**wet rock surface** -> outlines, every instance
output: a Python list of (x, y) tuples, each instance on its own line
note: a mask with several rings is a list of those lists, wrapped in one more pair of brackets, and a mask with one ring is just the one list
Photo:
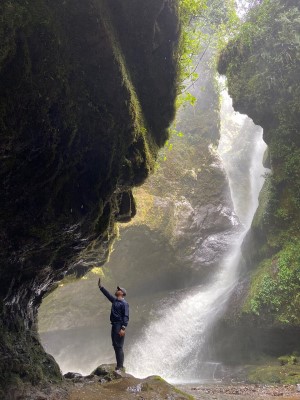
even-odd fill
[(93, 373), (87, 376), (81, 376), (77, 373), (69, 373), (65, 375), (66, 379), (59, 387), (48, 384), (35, 388), (25, 385), (22, 390), (11, 390), (4, 400), (100, 400), (114, 400), (118, 399), (125, 400), (133, 399), (146, 400), (189, 400), (191, 397), (168, 383), (158, 376), (154, 376), (143, 379), (138, 379), (124, 372), (116, 372), (114, 364), (98, 366)]
[[(0, 123), (1, 137), (0, 152), (1, 162), (0, 179), (1, 183), (0, 216), (1, 227), (0, 242), (0, 386), (19, 385), (19, 380), (37, 383), (43, 379), (60, 380), (61, 374), (53, 358), (44, 353), (36, 333), (37, 310), (44, 294), (53, 289), (70, 269), (78, 275), (83, 275), (96, 262), (105, 263), (116, 234), (115, 221), (129, 221), (136, 211), (131, 189), (135, 185), (140, 185), (153, 169), (158, 150), (168, 137), (167, 128), (174, 116), (177, 85), (177, 47), (179, 35), (179, 24), (175, 2), (158, 0), (146, 7), (139, 1), (67, 1), (13, 2), (5, 0), (0, 3), (1, 20), (0, 39), (4, 45), (0, 58)], [(155, 36), (155, 53), (153, 31), (159, 29), (159, 39)]]
[(284, 400), (295, 400), (300, 399), (300, 395), (295, 385), (256, 385), (234, 384), (230, 385), (214, 384), (188, 385), (176, 385), (176, 387), (170, 385), (159, 377), (151, 377), (144, 379), (138, 379), (129, 375), (116, 377), (113, 381), (107, 382), (100, 381), (98, 376), (92, 375), (79, 382), (66, 381), (59, 387), (50, 384), (34, 388), (31, 386), (24, 386), (23, 390), (10, 391), (5, 400), (111, 400), (119, 399), (124, 400), (136, 399), (141, 400), (237, 400), (270, 400), (278, 398)]
[(100, 398), (104, 400), (113, 400), (117, 399), (126, 400), (132, 399), (147, 400), (188, 400), (192, 398), (187, 394), (170, 385), (159, 377), (150, 377), (142, 380), (129, 376), (121, 377), (111, 382), (102, 384), (100, 383), (92, 383), (80, 387), (72, 388), (69, 395), (68, 400), (96, 400)]

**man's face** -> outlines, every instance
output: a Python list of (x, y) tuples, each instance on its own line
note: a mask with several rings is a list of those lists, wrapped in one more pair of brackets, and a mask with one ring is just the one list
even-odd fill
[(123, 297), (123, 292), (119, 290), (118, 289), (115, 293), (115, 296), (118, 297)]

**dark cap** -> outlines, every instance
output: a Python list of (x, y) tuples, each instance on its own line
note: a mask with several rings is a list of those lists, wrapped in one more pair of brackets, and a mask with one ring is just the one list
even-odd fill
[(118, 286), (117, 285), (117, 289), (121, 291), (122, 292), (125, 297), (127, 293), (126, 290), (127, 289), (122, 288)]

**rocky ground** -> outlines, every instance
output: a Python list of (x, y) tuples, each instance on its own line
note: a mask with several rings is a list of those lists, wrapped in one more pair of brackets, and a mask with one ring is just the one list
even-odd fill
[(115, 372), (112, 365), (101, 365), (90, 375), (85, 377), (79, 374), (73, 373), (66, 374), (63, 383), (59, 386), (52, 384), (46, 384), (37, 388), (26, 386), (17, 390), (10, 390), (4, 400), (117, 400), (129, 400), (133, 399), (140, 400), (231, 400), (252, 400), (256, 399), (271, 400), (275, 398), (279, 398), (285, 400), (293, 400), (300, 399), (300, 392), (297, 391), (297, 385), (265, 385), (243, 384), (213, 384), (189, 385), (180, 385), (176, 387), (169, 384), (158, 376), (152, 376), (145, 379), (138, 379), (129, 374)]
[(192, 396), (184, 393), (180, 390), (170, 385), (158, 377), (151, 377), (141, 380), (131, 376), (127, 376), (107, 383), (102, 384), (98, 382), (94, 382), (88, 385), (85, 384), (81, 386), (76, 385), (69, 395), (68, 400), (116, 400), (114, 399), (123, 400), (135, 399), (142, 400), (188, 400), (192, 399)]
[(82, 375), (74, 373), (69, 373), (65, 375), (65, 379), (61, 385), (47, 384), (38, 387), (26, 386), (16, 389), (10, 389), (3, 400), (117, 400), (128, 400), (132, 399), (145, 400), (192, 400), (192, 396), (169, 384), (161, 378), (157, 376), (152, 376), (145, 379), (139, 379), (125, 373), (116, 373), (111, 365), (102, 365), (95, 370), (91, 375), (83, 377)]
[(277, 398), (288, 400), (300, 399), (300, 392), (297, 392), (297, 387), (294, 385), (266, 385), (242, 384), (226, 385), (222, 384), (218, 385), (210, 385), (180, 386), (180, 389), (187, 393), (191, 394), (195, 399), (208, 400), (251, 400), (256, 399), (269, 400)]

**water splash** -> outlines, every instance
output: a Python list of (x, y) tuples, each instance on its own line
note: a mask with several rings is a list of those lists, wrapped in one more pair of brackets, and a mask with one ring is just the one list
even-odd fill
[[(209, 363), (205, 360), (206, 346), (206, 337), (212, 325), (225, 310), (230, 294), (236, 285), (241, 262), (241, 245), (247, 230), (249, 227), (258, 203), (258, 195), (263, 183), (263, 175), (265, 171), (262, 165), (262, 159), (266, 146), (262, 139), (262, 129), (255, 126), (249, 118), (234, 112), (230, 97), (224, 91), (221, 117), (222, 121), (221, 140), (219, 149), (228, 177), (233, 200), (238, 215), (244, 224), (245, 228), (240, 234), (210, 284), (200, 286), (179, 295), (172, 295), (161, 305), (160, 310), (154, 310), (158, 317), (146, 327), (140, 338), (130, 350), (126, 363), (128, 372), (142, 378), (149, 375), (158, 374), (172, 382), (191, 382), (205, 380), (209, 366), (219, 363)], [(250, 132), (246, 136), (249, 149), (247, 160), (248, 168), (244, 168), (242, 175), (238, 173), (239, 164), (233, 154), (236, 154), (236, 145), (241, 137)], [(241, 178), (246, 182), (243, 193), (246, 204), (242, 204), (240, 193), (241, 189)], [(211, 368), (211, 377), (214, 377), (215, 369)], [(244, 131), (247, 126), (248, 132)]]

